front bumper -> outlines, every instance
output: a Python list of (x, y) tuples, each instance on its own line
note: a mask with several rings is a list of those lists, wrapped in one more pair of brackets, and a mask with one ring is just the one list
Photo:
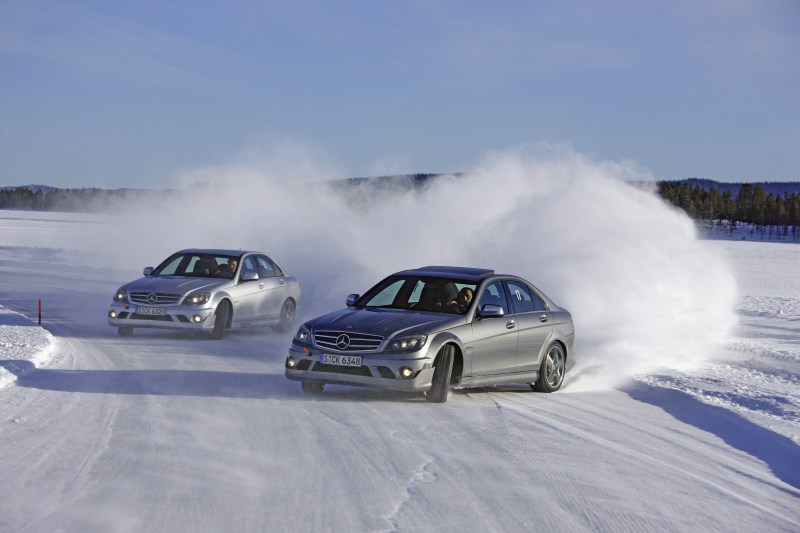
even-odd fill
[(198, 306), (162, 306), (163, 314), (145, 314), (142, 310), (151, 309), (147, 306), (141, 306), (134, 304), (114, 303), (110, 305), (108, 312), (108, 324), (115, 327), (156, 328), (182, 330), (190, 330), (201, 331), (213, 329), (215, 308)]
[[(378, 388), (408, 392), (422, 392), (431, 389), (434, 370), (432, 358), (427, 357), (427, 350), (410, 353), (393, 353), (389, 352), (348, 354), (362, 356), (362, 366), (353, 367), (323, 364), (320, 359), (324, 351), (314, 347), (293, 344), (289, 351), (285, 364), (285, 375), (289, 380), (326, 384), (335, 384)], [(407, 378), (402, 377), (400, 371), (404, 368), (411, 369), (411, 375)]]

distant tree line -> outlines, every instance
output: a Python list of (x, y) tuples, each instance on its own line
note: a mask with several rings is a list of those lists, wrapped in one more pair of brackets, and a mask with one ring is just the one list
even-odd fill
[[(658, 192), (664, 200), (682, 209), (694, 220), (724, 222), (735, 227), (736, 223), (745, 223), (764, 228), (774, 227), (787, 236), (791, 231), (796, 238), (800, 237), (800, 192), (786, 192), (779, 194), (768, 192), (761, 185), (743, 184), (738, 187), (738, 193), (731, 190), (720, 191), (712, 181), (658, 181)], [(113, 190), (97, 188), (67, 189), (36, 186), (27, 186), (12, 188), (0, 188), (0, 209), (52, 211), (92, 212), (110, 210), (124, 202), (135, 202), (164, 199), (179, 192), (174, 190), (122, 189)], [(357, 185), (367, 181), (376, 185), (401, 183), (405, 185), (420, 186), (435, 178), (435, 174), (418, 174), (414, 175), (377, 178), (355, 178), (343, 181), (343, 185)]]
[(701, 187), (682, 182), (671, 182), (663, 181), (658, 183), (658, 190), (661, 197), (683, 210), (692, 218), (698, 220), (727, 220), (762, 225), (791, 226), (800, 225), (800, 193), (786, 193), (779, 195), (765, 192), (764, 188), (750, 184), (743, 184), (735, 198), (731, 191), (721, 192), (713, 185), (707, 190)]
[(112, 190), (97, 188), (67, 189), (32, 187), (0, 188), (0, 209), (71, 212), (94, 212), (107, 210), (121, 202), (146, 198), (162, 198), (171, 191), (158, 191), (127, 189)]
[(712, 185), (709, 189), (682, 181), (663, 181), (658, 183), (658, 191), (661, 197), (670, 203), (682, 209), (693, 219), (704, 221), (725, 221), (734, 226), (738, 223), (752, 224), (760, 228), (774, 228), (781, 234), (787, 236), (791, 233), (796, 240), (800, 231), (800, 193), (795, 192), (779, 194), (767, 193), (763, 187), (751, 184), (742, 184), (736, 196), (732, 191), (722, 192)]

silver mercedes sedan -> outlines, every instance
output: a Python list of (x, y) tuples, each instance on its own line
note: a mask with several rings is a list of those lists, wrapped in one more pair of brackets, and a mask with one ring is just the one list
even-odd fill
[(424, 391), (428, 402), (446, 402), (450, 389), (526, 382), (535, 391), (554, 392), (560, 388), (575, 351), (575, 331), (570, 313), (557, 305), (535, 286), (517, 276), (496, 274), (493, 270), (461, 267), (428, 266), (392, 274), (361, 296), (352, 293), (347, 299), (346, 308), (311, 320), (301, 325), (294, 338), (285, 362), (285, 377), (301, 382), (303, 391), (320, 394), (326, 384), (357, 385), (412, 392)]
[(274, 326), (283, 331), (290, 331), (294, 326), (300, 298), (299, 282), (266, 254), (254, 251), (208, 249), (187, 249), (174, 253), (155, 268), (149, 266), (143, 270), (144, 276), (119, 288), (114, 296), (108, 312), (108, 324), (118, 328), (119, 335), (131, 335), (135, 328), (162, 328), (205, 332), (213, 339), (222, 339), (227, 330), (237, 326), (260, 325)]

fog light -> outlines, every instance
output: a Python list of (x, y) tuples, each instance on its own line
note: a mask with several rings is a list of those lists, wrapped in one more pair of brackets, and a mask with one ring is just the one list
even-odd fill
[(413, 374), (413, 370), (411, 368), (407, 367), (401, 367), (399, 370), (399, 374), (402, 379), (407, 379), (411, 378)]
[(292, 356), (288, 356), (286, 360), (286, 368), (292, 369), (293, 368), (296, 366), (296, 362)]
[(112, 318), (116, 318), (117, 316), (116, 312), (114, 310), (110, 310), (109, 313), (109, 317)]
[(193, 322), (198, 323), (199, 323), (203, 321), (203, 317), (201, 315), (197, 315), (197, 314), (192, 317)]

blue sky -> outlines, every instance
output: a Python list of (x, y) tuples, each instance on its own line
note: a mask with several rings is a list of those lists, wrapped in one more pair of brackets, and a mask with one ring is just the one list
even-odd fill
[(331, 165), (345, 176), (467, 171), (488, 153), (534, 142), (567, 143), (590, 158), (634, 161), (658, 179), (702, 177), (723, 181), (800, 180), (800, 0), (720, 1), (304, 1), (278, 2), (150, 1), (146, 2), (0, 0), (0, 185), (43, 184), (64, 187), (163, 187), (181, 173), (199, 167), (222, 165), (289, 146)]

